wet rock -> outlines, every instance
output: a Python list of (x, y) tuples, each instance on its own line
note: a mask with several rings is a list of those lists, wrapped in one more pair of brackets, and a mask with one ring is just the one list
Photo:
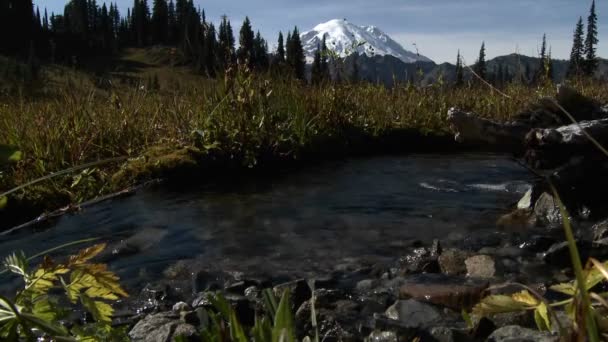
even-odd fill
[(360, 281), (359, 281), (356, 286), (356, 291), (362, 293), (368, 292), (375, 288), (377, 285), (378, 287), (379, 280), (375, 279), (365, 279)]
[(146, 316), (133, 327), (129, 333), (130, 339), (135, 342), (142, 342), (146, 341), (155, 342), (159, 342), (172, 341), (174, 336), (174, 332), (178, 326), (182, 324), (179, 319), (179, 315), (172, 312), (165, 312)]
[(200, 337), (198, 331), (195, 326), (188, 324), (180, 324), (175, 327), (173, 334), (174, 339), (175, 338), (180, 337), (190, 342), (200, 341)]
[(491, 278), (495, 276), (496, 272), (495, 262), (493, 258), (487, 255), (478, 255), (469, 258), (465, 260), (465, 263), (467, 271), (467, 276), (471, 277), (484, 278)]
[(518, 326), (514, 325), (500, 328), (493, 332), (488, 338), (488, 342), (559, 342), (560, 340), (559, 336), (548, 333), (540, 332), (536, 330), (525, 328)]
[(591, 231), (593, 235), (593, 241), (597, 241), (602, 240), (606, 238), (608, 238), (608, 220), (604, 220), (604, 221), (598, 223), (592, 226)]
[(431, 305), (410, 299), (411, 300), (399, 300), (396, 302), (386, 310), (385, 314), (387, 318), (398, 321), (407, 326), (414, 328), (420, 328), (423, 326), (430, 326), (443, 320), (440, 310)]
[[(606, 115), (604, 112), (598, 102), (583, 95), (573, 88), (567, 85), (561, 84), (557, 87), (556, 101), (578, 121), (598, 119)], [(564, 122), (570, 122), (568, 118), (560, 111), (561, 115), (564, 116)]]
[(447, 249), (439, 256), (438, 261), (442, 273), (448, 275), (461, 275), (466, 273), (466, 268), (465, 261), (469, 255), (469, 253), (456, 249)]
[(537, 218), (533, 210), (529, 209), (520, 209), (518, 208), (512, 212), (504, 215), (499, 218), (496, 223), (499, 228), (506, 230), (517, 231), (517, 230), (528, 229), (536, 226), (537, 222)]
[(489, 282), (485, 281), (457, 276), (448, 276), (436, 274), (422, 274), (407, 278), (403, 284), (399, 287), (398, 293), (399, 299), (413, 299), (430, 303), (454, 309), (458, 311), (464, 308), (470, 308), (480, 300), (483, 291), (488, 288)]
[[(560, 267), (567, 267), (571, 266), (571, 260), (570, 253), (567, 240), (563, 242), (558, 243), (551, 246), (546, 252), (542, 254), (542, 260), (549, 264)], [(590, 255), (593, 246), (591, 242), (587, 241), (577, 241), (577, 245), (580, 257), (583, 263), (587, 260)]]
[(451, 328), (445, 327), (431, 327), (433, 328), (429, 329), (428, 333), (433, 340), (435, 342), (452, 342), (456, 341), (456, 337), (454, 332)]
[(196, 271), (192, 276), (192, 289), (193, 293), (197, 293), (209, 291), (214, 291), (223, 289), (224, 285), (224, 281), (218, 276), (204, 270)]
[(404, 256), (399, 261), (400, 270), (404, 273), (419, 273), (423, 272), (428, 273), (435, 273), (439, 272), (438, 256), (441, 252), (441, 247), (438, 240), (435, 240), (433, 244), (430, 248), (424, 247), (420, 247), (416, 248)]
[(312, 293), (309, 285), (305, 279), (300, 279), (293, 281), (289, 282), (278, 285), (273, 288), (274, 295), (280, 298), (285, 290), (289, 290), (291, 297), (291, 303), (297, 308), (304, 302), (311, 298)]
[(540, 223), (547, 225), (557, 225), (561, 224), (561, 216), (559, 208), (556, 201), (553, 196), (545, 192), (541, 194), (535, 204), (534, 209), (534, 213)]
[(396, 332), (392, 331), (374, 331), (369, 335), (368, 340), (371, 342), (398, 342), (398, 337)]
[(172, 310), (173, 312), (177, 312), (178, 313), (184, 311), (189, 311), (193, 309), (187, 303), (183, 302), (177, 302), (177, 303), (173, 305)]

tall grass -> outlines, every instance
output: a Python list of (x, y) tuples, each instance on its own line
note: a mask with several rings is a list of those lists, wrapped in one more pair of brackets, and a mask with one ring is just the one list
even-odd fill
[[(372, 137), (393, 130), (407, 128), (430, 134), (450, 134), (445, 113), (452, 106), (474, 111), (498, 120), (505, 120), (537, 100), (540, 95), (553, 95), (555, 90), (549, 85), (532, 88), (524, 85), (509, 85), (502, 90), (510, 99), (492, 89), (480, 86), (454, 88), (439, 84), (422, 88), (405, 84), (390, 88), (368, 83), (307, 85), (295, 80), (269, 75), (256, 75), (240, 70), (229, 71), (224, 78), (216, 81), (197, 77), (176, 77), (169, 74), (160, 74), (160, 89), (147, 89), (144, 81), (139, 83), (118, 78), (101, 82), (86, 75), (58, 68), (46, 72), (45, 85), (35, 96), (21, 92), (0, 98), (0, 144), (14, 145), (22, 151), (25, 158), (0, 179), (0, 189), (6, 190), (58, 171), (95, 161), (122, 156), (136, 157), (152, 146), (200, 146), (220, 152), (223, 156), (253, 167), (260, 155), (297, 157), (305, 149), (314, 151), (329, 148), (323, 142), (347, 137), (352, 131)], [(600, 100), (608, 101), (606, 86), (581, 82), (575, 85), (579, 90)], [(67, 189), (73, 180), (68, 175), (63, 179), (54, 179), (50, 185), (57, 189)], [(107, 165), (98, 176), (99, 183), (107, 183), (106, 178), (119, 166)], [(104, 186), (107, 191), (113, 190), (111, 186)]]

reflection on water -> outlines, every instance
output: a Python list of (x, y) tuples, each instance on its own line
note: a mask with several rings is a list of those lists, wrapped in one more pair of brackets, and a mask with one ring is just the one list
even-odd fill
[(160, 187), (149, 189), (130, 197), (104, 203), (60, 219), (53, 227), (39, 232), (23, 231), (0, 240), (2, 254), (21, 249), (30, 254), (74, 240), (98, 236), (109, 242), (116, 255), (107, 255), (105, 259), (132, 285), (159, 277), (167, 266), (181, 259), (196, 259), (199, 263), (225, 268), (265, 272), (300, 273), (321, 272), (345, 260), (360, 259), (378, 260), (397, 257), (404, 244), (414, 239), (425, 240), (444, 237), (452, 233), (465, 234), (478, 229), (493, 229), (495, 218), (524, 193), (530, 176), (515, 163), (504, 157), (489, 155), (426, 155), (422, 156), (396, 156), (351, 160), (322, 164), (285, 175), (245, 181), (234, 180), (226, 184), (179, 190)]

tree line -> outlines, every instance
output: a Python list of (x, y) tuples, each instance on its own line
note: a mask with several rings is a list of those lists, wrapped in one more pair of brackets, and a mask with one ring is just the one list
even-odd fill
[(72, 0), (67, 3), (62, 14), (51, 13), (34, 7), (32, 0), (0, 0), (0, 54), (15, 56), (30, 61), (36, 60), (77, 65), (81, 60), (96, 56), (111, 56), (125, 48), (161, 45), (178, 47), (184, 63), (190, 64), (198, 71), (211, 77), (237, 63), (256, 70), (266, 70), (273, 68), (291, 71), (296, 78), (305, 79), (305, 57), (297, 26), (287, 34), (287, 41), (283, 42), (283, 33), (279, 33), (277, 54), (269, 54), (267, 42), (258, 31), (254, 33), (249, 17), (245, 19), (238, 33), (239, 45), (237, 50), (232, 24), (226, 16), (222, 17), (217, 27), (206, 19), (205, 11), (195, 7), (192, 0), (152, 0), (152, 9), (147, 0), (135, 0), (125, 15), (121, 14), (116, 3), (103, 2), (100, 7), (96, 0)]

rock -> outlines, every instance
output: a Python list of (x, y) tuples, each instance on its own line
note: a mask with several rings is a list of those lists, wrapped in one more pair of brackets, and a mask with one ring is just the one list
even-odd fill
[(468, 253), (457, 249), (447, 249), (439, 256), (438, 260), (441, 272), (447, 275), (461, 275), (466, 273), (466, 267), (464, 262), (468, 256)]
[[(558, 243), (551, 246), (546, 252), (542, 254), (542, 260), (549, 264), (560, 267), (571, 267), (571, 260), (570, 253), (567, 240), (563, 242)], [(585, 262), (591, 254), (591, 251), (593, 247), (592, 243), (588, 241), (577, 241), (577, 245), (580, 257), (581, 257), (581, 262), (585, 263)]]
[(470, 308), (480, 300), (483, 292), (488, 288), (489, 282), (485, 281), (457, 276), (448, 276), (437, 274), (422, 274), (407, 278), (401, 285), (398, 291), (398, 295), (400, 299), (413, 299), (446, 307), (459, 311), (465, 308)]
[(438, 240), (435, 240), (431, 248), (423, 247), (416, 248), (401, 258), (400, 257), (399, 264), (400, 268), (403, 273), (419, 273), (423, 272), (428, 273), (435, 273), (439, 272), (438, 257), (441, 252), (441, 247)]
[(171, 312), (166, 312), (146, 316), (146, 317), (141, 320), (133, 327), (129, 333), (130, 340), (134, 342), (144, 341), (155, 342), (161, 342), (172, 341), (173, 333), (176, 327), (181, 324), (179, 320), (179, 316)]
[(494, 331), (488, 338), (487, 342), (559, 342), (560, 340), (559, 336), (554, 334), (546, 333), (514, 325), (500, 328)]
[(356, 291), (362, 293), (368, 292), (375, 288), (378, 284), (380, 282), (376, 279), (366, 279), (359, 281), (356, 286)]
[(496, 272), (495, 262), (493, 258), (487, 255), (478, 255), (469, 258), (465, 260), (465, 263), (467, 271), (467, 276), (471, 277), (484, 278), (491, 278), (495, 276)]
[[(559, 104), (574, 117), (577, 121), (598, 119), (605, 115), (598, 102), (581, 94), (573, 88), (564, 84), (559, 84), (557, 87), (556, 99)], [(565, 123), (570, 121), (560, 109), (560, 113), (564, 118)]]
[(540, 222), (547, 225), (557, 225), (561, 224), (561, 215), (560, 210), (553, 196), (545, 192), (546, 193), (542, 193), (536, 202), (534, 208), (534, 213)]
[(173, 338), (167, 341), (173, 341), (175, 338), (180, 337), (185, 339), (185, 341), (195, 342), (196, 341), (200, 341), (200, 339), (198, 331), (195, 326), (188, 324), (178, 324), (173, 333)]
[(498, 219), (496, 224), (499, 228), (507, 230), (515, 231), (525, 229), (533, 228), (537, 223), (537, 219), (533, 210), (529, 209), (519, 209), (519, 208), (508, 214), (503, 215)]
[(294, 281), (289, 282), (278, 285), (273, 288), (274, 295), (280, 298), (285, 290), (289, 289), (291, 297), (291, 302), (296, 308), (306, 301), (311, 298), (312, 293), (307, 281), (303, 279), (299, 279)]
[(420, 328), (424, 326), (431, 326), (442, 321), (442, 316), (440, 310), (431, 305), (410, 299), (411, 300), (398, 300), (386, 310), (385, 314), (387, 318), (398, 321), (407, 326), (414, 328)]
[(608, 220), (604, 220), (604, 221), (598, 223), (592, 226), (591, 231), (593, 235), (593, 241), (597, 241), (602, 240), (606, 238), (608, 238)]
[(179, 313), (179, 312), (186, 311), (190, 311), (193, 309), (187, 303), (183, 302), (179, 302), (175, 304), (174, 304), (172, 308), (172, 311)]
[(433, 328), (429, 329), (428, 333), (432, 339), (436, 342), (452, 342), (456, 341), (456, 337), (453, 330), (447, 327), (431, 327)]
[(398, 337), (396, 332), (392, 331), (374, 331), (369, 335), (368, 340), (370, 342), (398, 342)]

